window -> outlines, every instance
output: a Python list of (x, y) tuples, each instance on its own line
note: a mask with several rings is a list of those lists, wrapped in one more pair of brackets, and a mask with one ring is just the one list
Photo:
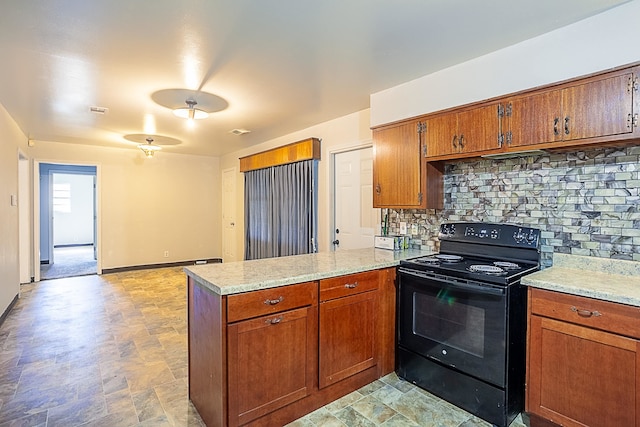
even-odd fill
[(53, 185), (53, 208), (54, 212), (71, 212), (71, 190), (70, 183), (58, 183)]
[(315, 188), (317, 180), (317, 160), (307, 160), (245, 172), (245, 260), (312, 253), (316, 251), (317, 231), (317, 193)]

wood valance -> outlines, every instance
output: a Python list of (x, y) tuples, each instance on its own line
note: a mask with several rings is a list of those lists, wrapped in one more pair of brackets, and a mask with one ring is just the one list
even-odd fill
[(292, 163), (311, 159), (318, 160), (321, 158), (320, 139), (316, 138), (310, 138), (304, 140), (240, 158), (240, 171), (244, 172)]

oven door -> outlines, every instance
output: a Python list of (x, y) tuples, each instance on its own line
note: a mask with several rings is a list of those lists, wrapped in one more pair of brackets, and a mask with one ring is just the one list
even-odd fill
[(400, 268), (398, 273), (399, 277), (398, 312), (398, 345), (403, 348), (472, 376), (500, 387), (505, 386), (507, 288), (491, 286), (442, 276), (434, 277), (419, 271)]

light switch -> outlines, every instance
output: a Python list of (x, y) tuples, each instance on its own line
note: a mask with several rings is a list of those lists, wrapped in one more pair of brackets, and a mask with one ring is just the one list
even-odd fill
[(18, 203), (17, 196), (17, 195), (12, 194), (11, 197), (11, 206), (17, 206), (17, 201)]
[(405, 222), (400, 222), (400, 234), (403, 235), (407, 234), (407, 223)]

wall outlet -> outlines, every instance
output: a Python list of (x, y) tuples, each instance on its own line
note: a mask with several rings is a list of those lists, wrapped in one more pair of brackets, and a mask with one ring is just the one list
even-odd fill
[(418, 235), (418, 224), (414, 223), (412, 224), (411, 225), (411, 234), (414, 235)]
[(167, 250), (168, 251), (164, 251), (164, 257), (167, 258), (169, 257), (169, 251)]
[(407, 234), (407, 223), (405, 222), (400, 222), (400, 226), (399, 233), (400, 235), (404, 235)]

